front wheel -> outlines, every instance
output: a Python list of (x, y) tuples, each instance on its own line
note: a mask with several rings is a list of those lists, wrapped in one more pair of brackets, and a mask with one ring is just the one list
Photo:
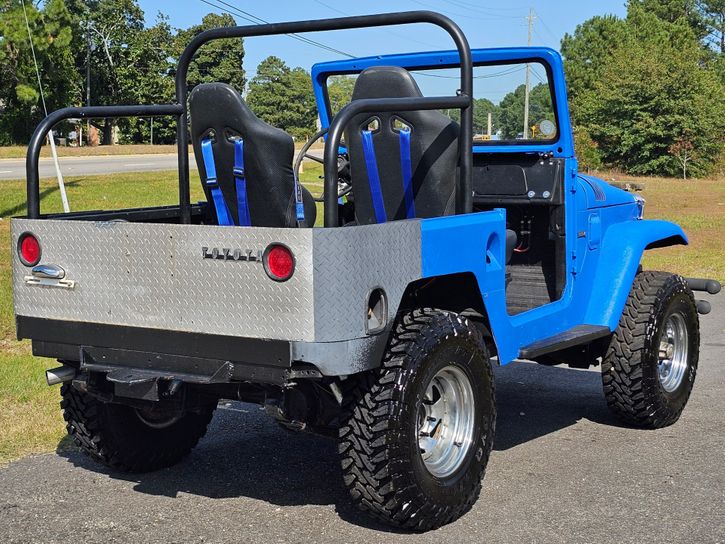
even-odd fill
[(605, 395), (609, 408), (627, 424), (649, 428), (661, 428), (674, 423), (680, 416), (689, 398), (695, 379), (699, 354), (699, 322), (694, 297), (683, 277), (662, 272), (641, 272), (636, 277), (622, 316), (602, 362), (602, 377)]
[(402, 316), (392, 336), (381, 368), (351, 377), (346, 380), (339, 448), (345, 484), (353, 500), (360, 508), (387, 523), (413, 530), (422, 531), (437, 528), (456, 519), (468, 511), (479, 495), (482, 480), (491, 449), (495, 425), (494, 385), (489, 357), (480, 333), (472, 323), (457, 314), (434, 309), (417, 309)]

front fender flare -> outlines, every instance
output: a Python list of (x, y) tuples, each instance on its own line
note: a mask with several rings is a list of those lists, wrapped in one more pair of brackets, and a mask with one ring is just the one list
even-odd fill
[(586, 315), (584, 322), (589, 324), (604, 325), (614, 330), (617, 326), (629, 294), (643, 254), (646, 249), (676, 245), (688, 245), (688, 239), (682, 228), (671, 222), (659, 220), (632, 220), (612, 225), (607, 229), (603, 239)]

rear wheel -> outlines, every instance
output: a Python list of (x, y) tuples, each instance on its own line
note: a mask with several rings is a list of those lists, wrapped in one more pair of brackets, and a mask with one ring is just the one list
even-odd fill
[(401, 317), (392, 337), (381, 368), (346, 379), (339, 447), (344, 480), (353, 500), (360, 508), (387, 523), (418, 531), (429, 530), (453, 521), (468, 511), (480, 493), (482, 479), (491, 449), (495, 423), (494, 387), (489, 357), (479, 331), (466, 319), (456, 314), (433, 309), (417, 309)]
[(689, 398), (695, 379), (699, 353), (699, 322), (694, 297), (683, 277), (662, 272), (642, 272), (637, 275), (618, 326), (614, 334), (602, 363), (602, 376), (605, 396), (609, 407), (621, 420), (633, 425), (650, 428), (666, 427), (678, 420)]
[(193, 411), (181, 412), (165, 410), (163, 404), (143, 409), (117, 404), (106, 403), (65, 383), (61, 389), (62, 400), (61, 405), (69, 434), (82, 451), (94, 459), (112, 468), (126, 472), (148, 472), (173, 465), (189, 453), (205, 433), (216, 405), (210, 405)]

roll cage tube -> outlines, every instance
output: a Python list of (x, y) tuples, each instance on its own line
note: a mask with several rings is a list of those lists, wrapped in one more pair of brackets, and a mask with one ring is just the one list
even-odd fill
[(35, 130), (28, 148), (26, 167), (27, 172), (28, 218), (37, 219), (40, 215), (38, 160), (42, 143), (49, 130), (59, 121), (74, 117), (84, 118), (99, 117), (126, 117), (142, 115), (177, 115), (177, 136), (180, 222), (188, 225), (191, 221), (189, 176), (187, 98), (187, 74), (192, 57), (201, 46), (211, 40), (386, 26), (402, 24), (429, 23), (440, 27), (451, 36), (459, 53), (461, 74), (460, 88), (456, 97), (397, 98), (360, 100), (343, 108), (331, 125), (324, 157), (325, 187), (325, 227), (338, 226), (336, 190), (337, 148), (345, 125), (355, 114), (367, 111), (385, 111), (448, 108), (461, 109), (459, 144), (459, 162), (461, 191), (457, 192), (456, 213), (470, 212), (472, 208), (471, 179), (472, 163), (472, 62), (469, 44), (460, 28), (448, 17), (429, 11), (409, 12), (233, 27), (225, 27), (207, 30), (195, 36), (183, 51), (179, 59), (175, 78), (176, 104), (168, 105), (83, 107), (58, 110), (45, 118)]
[(72, 107), (56, 110), (43, 119), (34, 132), (29, 143), (26, 158), (26, 186), (28, 218), (35, 219), (40, 218), (40, 206), (39, 173), (38, 169), (40, 150), (47, 135), (54, 126), (65, 119), (78, 118), (82, 119), (103, 118), (118, 118), (144, 116), (181, 116), (186, 114), (180, 104), (170, 104), (168, 105), (140, 105)]

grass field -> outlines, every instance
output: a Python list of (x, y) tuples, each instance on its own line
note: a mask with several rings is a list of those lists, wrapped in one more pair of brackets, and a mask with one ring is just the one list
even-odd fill
[[(25, 212), (25, 183), (20, 181), (0, 182), (0, 248), (7, 248), (0, 252), (0, 430), (0, 464), (23, 455), (54, 450), (64, 438), (65, 432), (58, 404), (58, 389), (45, 386), (44, 370), (56, 365), (55, 361), (32, 357), (29, 342), (19, 342), (14, 339), (10, 265), (9, 218)], [(705, 276), (725, 281), (725, 266), (723, 236), (725, 232), (725, 178), (686, 181), (648, 178), (635, 180), (645, 185), (643, 195), (647, 200), (645, 215), (649, 218), (665, 218), (680, 223), (690, 236), (690, 248), (675, 247), (648, 252), (644, 262), (646, 268), (668, 270), (690, 276)], [(174, 172), (154, 172), (66, 178), (68, 195), (73, 210), (105, 209), (168, 204), (177, 202), (176, 176)], [(41, 180), (42, 208), (46, 212), (62, 210), (55, 180)], [(306, 167), (303, 179), (315, 192), (319, 192), (319, 165)], [(203, 198), (197, 175), (192, 173), (192, 202)], [(318, 224), (322, 214), (318, 212)]]

